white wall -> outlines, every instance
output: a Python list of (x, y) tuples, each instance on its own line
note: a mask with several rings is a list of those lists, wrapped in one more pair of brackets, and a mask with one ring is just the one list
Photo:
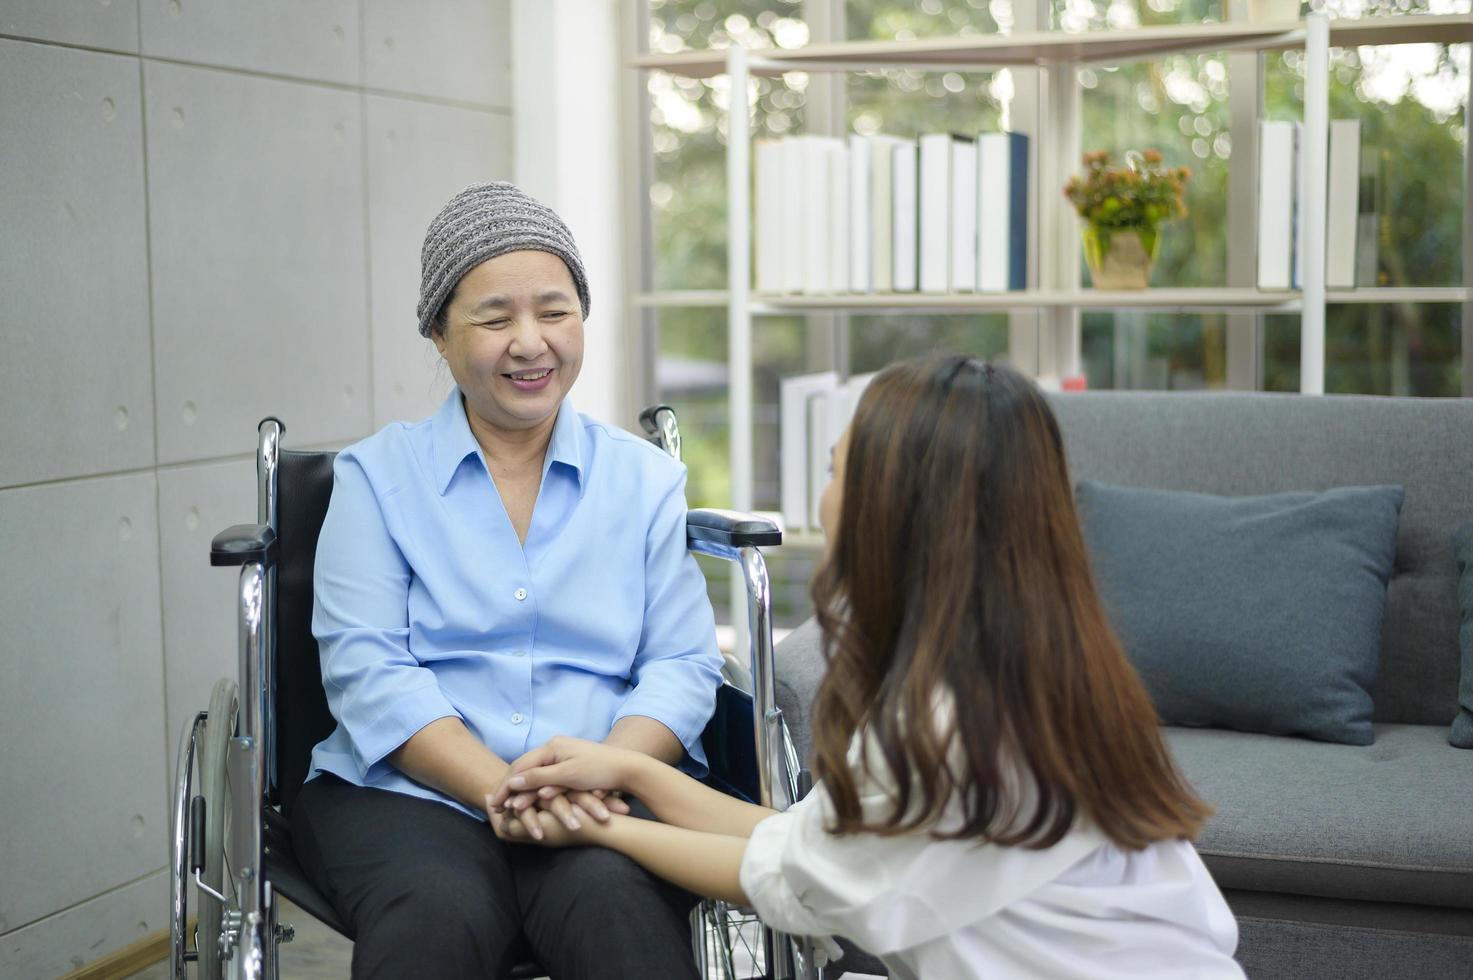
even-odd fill
[[(342, 446), (393, 419), (424, 417), (447, 391), (448, 377), (415, 327), (419, 245), (433, 211), (467, 182), (512, 177), (511, 0), (438, 0), (432, 7), (395, 0), (184, 0), (0, 0), (0, 347), (0, 786), (0, 977), (53, 977), (167, 926), (167, 803), (179, 726), (206, 702), (214, 678), (234, 672), (233, 573), (207, 567), (207, 541), (221, 526), (254, 519), (253, 428), (263, 414), (283, 417), (289, 446)], [(596, 309), (615, 310), (614, 281), (593, 285)]]
[(616, 424), (633, 424), (632, 390), (626, 372), (623, 292), (625, 239), (620, 224), (620, 71), (620, 3), (616, 0), (511, 0), (516, 183), (562, 215), (576, 239), (589, 279), (592, 310), (586, 329), (585, 365), (571, 395), (579, 411)]

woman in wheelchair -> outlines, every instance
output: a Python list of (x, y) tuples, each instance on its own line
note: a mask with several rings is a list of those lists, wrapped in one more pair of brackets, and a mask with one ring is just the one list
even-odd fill
[[(684, 468), (653, 445), (577, 414), (566, 396), (580, 370), (589, 297), (582, 261), (562, 220), (508, 183), (467, 187), (432, 221), (424, 246), (419, 329), (435, 343), (457, 385), (435, 416), (417, 424), (393, 424), (336, 456), (332, 497), (318, 544), (313, 617), (327, 699), (338, 727), (313, 750), (312, 775), (292, 809), (292, 838), (303, 867), (352, 928), (354, 977), (487, 977), (507, 975), (522, 942), (553, 977), (695, 977), (688, 914), (696, 899), (609, 850), (553, 852), (508, 847), (487, 828), (484, 798), (502, 783), (510, 760), (558, 735), (594, 740), (698, 773), (705, 765), (698, 738), (712, 712), (721, 663), (703, 577), (686, 550)], [(639, 806), (588, 786), (519, 797), (503, 824), (609, 819)]]
[[(847, 937), (884, 960), (895, 978), (1042, 977), (1054, 978), (1237, 977), (1235, 920), (1190, 842), (1209, 813), (1173, 766), (1147, 694), (1122, 652), (1093, 585), (1057, 424), (1038, 389), (1016, 372), (955, 356), (893, 365), (871, 382), (834, 457), (834, 472), (820, 511), (830, 546), (812, 588), (829, 666), (815, 697), (813, 759), (819, 782), (805, 799), (782, 814), (724, 797), (646, 756), (575, 739), (557, 738), (515, 762), (505, 785), (486, 801), (497, 833), (507, 841), (602, 845), (695, 892), (753, 906), (768, 925), (795, 935)], [(660, 823), (619, 816), (569, 826), (527, 807), (524, 793), (563, 793), (565, 787), (615, 787), (643, 799)]]

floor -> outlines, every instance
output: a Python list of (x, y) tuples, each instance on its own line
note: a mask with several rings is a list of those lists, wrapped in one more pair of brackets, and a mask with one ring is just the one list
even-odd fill
[[(294, 926), (295, 940), (280, 947), (280, 974), (283, 980), (340, 980), (349, 976), (352, 943), (282, 898), (278, 915), (279, 922)], [(169, 963), (165, 960), (133, 975), (129, 980), (170, 980)], [(191, 965), (190, 976), (196, 975)]]
[[(283, 898), (278, 916), (279, 921), (294, 926), (295, 936), (293, 942), (280, 946), (280, 974), (283, 980), (340, 980), (349, 976), (352, 946), (350, 942)], [(163, 961), (132, 975), (131, 980), (170, 980), (168, 961)], [(735, 956), (738, 977), (751, 976), (750, 959), (742, 956), (739, 948)], [(881, 980), (851, 973), (839, 980)], [(190, 967), (190, 976), (194, 977), (194, 969)]]

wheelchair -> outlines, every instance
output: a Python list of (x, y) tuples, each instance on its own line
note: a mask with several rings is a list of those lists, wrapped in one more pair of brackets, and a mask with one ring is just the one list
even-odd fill
[[(353, 934), (304, 874), (293, 853), (288, 816), (307, 775), (312, 748), (335, 728), (321, 683), (318, 648), (310, 629), (316, 544), (332, 490), (333, 453), (282, 450), (283, 422), (270, 416), (258, 425), (256, 523), (228, 527), (212, 541), (210, 561), (213, 566), (238, 566), (238, 677), (217, 680), (207, 709), (185, 722), (180, 738), (171, 821), (171, 977), (186, 980), (189, 962), (199, 980), (275, 980), (279, 974), (278, 946), (293, 939), (293, 927), (277, 922), (280, 895), (351, 940)], [(750, 673), (728, 653), (714, 718), (703, 736), (713, 772), (712, 786), (782, 810), (801, 797), (807, 783), (776, 702), (769, 579), (760, 548), (781, 544), (781, 530), (767, 519), (729, 511), (690, 510), (686, 521), (689, 550), (737, 564), (745, 582)], [(810, 942), (762, 927), (751, 911), (706, 899), (692, 913), (693, 952), (703, 977), (726, 980), (742, 975), (770, 980), (822, 980)], [(649, 440), (680, 459), (680, 434), (673, 409), (656, 405), (639, 417)], [(546, 972), (523, 951), (511, 980), (540, 977)], [(189, 898), (191, 877), (197, 894), (197, 922), (190, 945)]]

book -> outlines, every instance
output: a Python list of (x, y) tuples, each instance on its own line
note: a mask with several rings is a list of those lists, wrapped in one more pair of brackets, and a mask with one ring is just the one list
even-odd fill
[(850, 240), (849, 149), (844, 141), (835, 140), (828, 147), (828, 214), (827, 255), (828, 259), (827, 292), (838, 293), (848, 291), (850, 284)]
[(830, 183), (832, 179), (831, 156), (834, 147), (844, 145), (837, 138), (805, 135), (794, 137), (804, 148), (804, 182), (800, 208), (804, 216), (803, 254), (804, 268), (802, 292), (810, 294), (823, 294), (831, 291), (830, 237), (832, 232)]
[(919, 225), (918, 240), (918, 265), (919, 291), (925, 293), (946, 293), (950, 287), (950, 251), (952, 192), (951, 181), (953, 136), (949, 134), (927, 134), (919, 138), (918, 206)]
[(868, 293), (874, 289), (873, 242), (872, 224), (874, 211), (873, 179), (876, 161), (874, 147), (875, 137), (856, 134), (849, 136), (848, 149), (849, 219), (848, 225), (849, 237), (848, 254), (849, 258), (848, 289), (854, 293)]
[(809, 486), (809, 400), (812, 395), (838, 387), (838, 377), (833, 371), (814, 374), (794, 376), (781, 379), (779, 386), (779, 481), (780, 507), (786, 527), (798, 529), (808, 525), (810, 503)]
[(833, 443), (829, 436), (829, 400), (833, 392), (818, 391), (810, 394), (806, 401), (807, 437), (805, 451), (807, 467), (807, 478), (805, 488), (807, 499), (805, 526), (815, 530), (821, 528), (820, 511), (821, 495), (829, 477), (830, 455)]
[(851, 424), (861, 397), (878, 372), (873, 372), (861, 375), (855, 375), (846, 380), (840, 388), (844, 399), (844, 408), (843, 423), (840, 429), (840, 433)]
[[(857, 375), (840, 384), (833, 372), (784, 378), (780, 385), (782, 420), (782, 457), (781, 492), (785, 525), (794, 528), (804, 526), (816, 530), (820, 528), (819, 505), (822, 493), (830, 478), (832, 452), (852, 420), (860, 398), (875, 374)], [(800, 461), (794, 424), (800, 418), (806, 423)], [(797, 509), (800, 501), (807, 501), (801, 512)], [(803, 474), (803, 486), (799, 484), (799, 473)]]
[(896, 148), (912, 144), (903, 139), (882, 135), (867, 137), (871, 155), (868, 214), (870, 237), (868, 253), (870, 269), (869, 290), (876, 292), (891, 292), (894, 288), (894, 176), (894, 156)]
[(779, 291), (790, 294), (803, 292), (806, 267), (806, 218), (803, 206), (805, 187), (807, 148), (799, 138), (781, 139), (781, 176), (778, 187), (782, 196), (781, 213), (782, 240), (781, 245), (782, 265), (779, 271)]
[(972, 292), (976, 290), (976, 279), (978, 268), (978, 244), (977, 240), (978, 200), (977, 149), (975, 140), (957, 137), (952, 141), (949, 179), (951, 187), (949, 250), (950, 256), (948, 287), (952, 292)]
[(1257, 260), (1257, 283), (1261, 289), (1290, 289), (1293, 263), (1292, 244), (1294, 240), (1295, 138), (1295, 123), (1263, 120), (1260, 125)]
[(1360, 187), (1361, 124), (1359, 120), (1335, 120), (1330, 123), (1329, 144), (1326, 249), (1326, 288), (1353, 288), (1356, 284), (1356, 253)]
[(894, 292), (916, 292), (918, 283), (918, 148), (914, 140), (895, 145), (892, 157), (892, 226), (893, 236), (891, 285)]
[(782, 182), (784, 176), (783, 143), (777, 140), (758, 139), (754, 151), (754, 202), (755, 224), (753, 236), (755, 289), (759, 292), (776, 293), (783, 291), (784, 236), (785, 232), (783, 214), (784, 197)]
[(977, 290), (989, 292), (1027, 289), (1028, 185), (1028, 137), (1020, 132), (985, 133), (978, 137), (978, 191)]

